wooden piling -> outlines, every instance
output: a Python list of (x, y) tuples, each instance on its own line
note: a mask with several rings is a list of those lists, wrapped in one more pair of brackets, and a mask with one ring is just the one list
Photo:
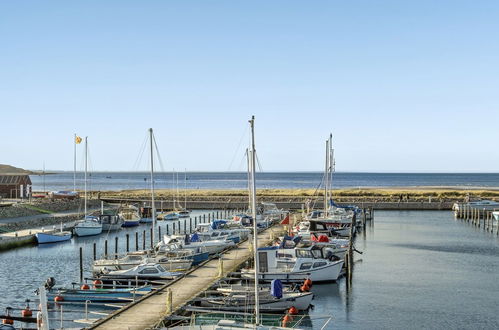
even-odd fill
[(158, 241), (161, 241), (162, 236), (161, 233), (161, 226), (158, 226)]
[(105, 242), (104, 255), (105, 259), (109, 258), (108, 257), (108, 242), (106, 238)]
[(93, 246), (93, 259), (95, 262), (96, 258), (96, 244), (94, 241)]
[(126, 237), (126, 251), (128, 254), (129, 250), (129, 235), (127, 232)]
[(79, 249), (79, 259), (80, 277), (80, 283), (83, 283), (84, 278), (83, 277), (83, 249), (81, 246)]
[(139, 249), (139, 243), (138, 232), (135, 232), (135, 250), (138, 251)]
[(143, 230), (143, 250), (147, 249), (146, 248), (146, 230)]
[(153, 243), (154, 239), (153, 234), (153, 229), (151, 226), (150, 231), (150, 247), (152, 250), (154, 246)]
[(118, 257), (118, 236), (116, 236), (115, 239), (115, 256), (114, 256), (116, 260)]

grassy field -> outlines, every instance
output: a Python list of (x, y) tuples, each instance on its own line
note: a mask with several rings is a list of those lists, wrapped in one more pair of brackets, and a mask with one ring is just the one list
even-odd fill
[[(472, 198), (499, 198), (499, 190), (489, 189), (463, 189), (432, 187), (415, 188), (373, 188), (351, 189), (336, 189), (332, 191), (333, 198), (360, 198), (374, 198), (396, 200), (401, 198), (412, 200), (417, 200), (433, 198), (436, 199), (465, 199), (468, 195)], [(310, 198), (323, 196), (324, 191), (317, 191), (313, 189), (257, 189), (257, 196), (262, 197), (272, 197), (281, 199), (286, 198)], [(248, 196), (248, 190), (189, 190), (180, 192), (182, 193), (177, 199), (182, 200), (185, 193), (188, 199), (196, 199), (219, 198), (223, 197), (244, 198)], [(137, 197), (142, 197), (146, 198), (150, 195), (150, 190), (124, 190), (122, 191), (92, 192), (92, 195), (98, 195), (102, 197), (132, 198)], [(158, 198), (171, 199), (175, 198), (176, 191), (172, 189), (164, 189), (155, 191)]]

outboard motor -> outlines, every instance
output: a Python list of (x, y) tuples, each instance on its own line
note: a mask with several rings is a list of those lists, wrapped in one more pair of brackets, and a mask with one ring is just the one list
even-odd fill
[(48, 290), (52, 289), (55, 285), (55, 278), (53, 277), (49, 277), (46, 281), (44, 285), (45, 289)]

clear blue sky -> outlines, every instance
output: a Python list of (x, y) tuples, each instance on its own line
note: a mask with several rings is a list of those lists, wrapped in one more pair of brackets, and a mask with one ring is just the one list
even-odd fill
[(177, 169), (222, 171), (243, 170), (241, 138), (248, 142), (247, 119), (256, 114), (257, 151), (264, 171), (323, 170), (324, 139), (332, 132), (335, 140), (337, 171), (449, 171), (497, 172), (499, 168), (499, 18), (499, 1), (121, 1), (0, 1), (0, 163), (33, 169), (42, 168), (72, 170), (72, 134), (89, 135), (93, 170), (132, 170), (148, 127), (154, 127), (166, 170)]

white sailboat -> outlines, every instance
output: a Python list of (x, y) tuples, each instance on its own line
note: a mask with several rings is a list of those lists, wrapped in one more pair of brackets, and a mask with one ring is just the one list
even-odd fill
[(91, 216), (87, 216), (87, 182), (88, 160), (88, 137), (85, 137), (85, 172), (84, 193), (85, 191), (84, 200), (84, 219), (77, 221), (74, 230), (75, 235), (80, 237), (84, 236), (88, 236), (99, 235), (102, 231), (103, 226), (96, 217)]

